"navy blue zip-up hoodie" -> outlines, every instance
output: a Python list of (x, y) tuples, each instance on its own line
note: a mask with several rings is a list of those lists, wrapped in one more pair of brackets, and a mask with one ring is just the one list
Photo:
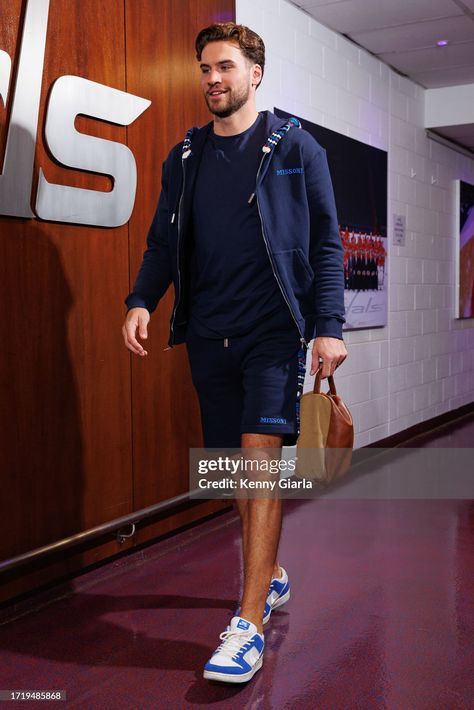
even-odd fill
[[(342, 339), (342, 326), (344, 322), (344, 296), (343, 255), (333, 190), (325, 149), (306, 131), (300, 128), (297, 119), (283, 120), (268, 111), (263, 111), (268, 138), (262, 149), (262, 159), (256, 178), (255, 192), (248, 200), (256, 200), (262, 225), (262, 233), (275, 277), (304, 342), (318, 336), (328, 336)], [(147, 238), (147, 247), (132, 291), (125, 300), (128, 309), (144, 306), (151, 314), (173, 281), (175, 289), (175, 301), (170, 323), (169, 346), (184, 342), (188, 316), (187, 297), (189, 293), (190, 243), (193, 192), (203, 146), (213, 121), (203, 127), (190, 129), (184, 141), (173, 147), (163, 164), (161, 195)]]

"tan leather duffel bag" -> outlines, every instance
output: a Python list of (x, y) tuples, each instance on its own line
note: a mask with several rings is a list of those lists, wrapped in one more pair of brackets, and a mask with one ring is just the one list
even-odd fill
[(313, 480), (325, 485), (339, 479), (346, 474), (350, 467), (352, 455), (354, 436), (353, 421), (349, 409), (337, 393), (333, 376), (328, 376), (329, 391), (325, 393), (320, 393), (321, 379), (321, 369), (316, 373), (313, 391), (300, 396), (300, 432), (297, 442), (297, 450), (296, 475), (301, 478)]

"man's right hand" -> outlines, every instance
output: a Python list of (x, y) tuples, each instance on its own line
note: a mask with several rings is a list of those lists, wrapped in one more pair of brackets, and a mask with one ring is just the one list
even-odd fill
[(126, 347), (134, 353), (145, 357), (148, 353), (136, 339), (136, 332), (138, 327), (138, 334), (141, 339), (145, 339), (148, 337), (147, 330), (147, 325), (150, 319), (150, 313), (146, 308), (136, 307), (128, 310), (122, 331)]

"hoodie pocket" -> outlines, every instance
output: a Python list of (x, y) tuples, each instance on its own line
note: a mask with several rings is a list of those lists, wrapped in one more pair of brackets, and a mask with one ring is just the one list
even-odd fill
[(291, 291), (299, 298), (309, 295), (308, 292), (311, 290), (314, 278), (314, 273), (302, 250), (299, 248), (295, 249), (274, 252), (273, 255), (277, 264), (281, 279), (284, 281), (285, 285), (289, 286)]
[(314, 311), (314, 273), (302, 250), (299, 248), (295, 249), (274, 252), (273, 255), (282, 284), (292, 305), (295, 312), (299, 312), (300, 316), (305, 317)]

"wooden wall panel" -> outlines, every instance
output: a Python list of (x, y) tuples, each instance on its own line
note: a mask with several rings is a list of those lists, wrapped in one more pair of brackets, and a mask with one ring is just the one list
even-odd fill
[[(110, 230), (91, 227), (0, 217), (1, 263), (6, 266), (1, 283), (1, 299), (8, 316), (2, 319), (2, 341), (10, 344), (2, 353), (2, 381), (6, 382), (6, 397), (2, 399), (2, 470), (7, 472), (7, 484), (1, 497), (9, 515), (1, 517), (10, 534), (0, 536), (0, 555), (2, 559), (63, 538), (131, 511), (132, 487), (130, 474), (131, 436), (129, 359), (120, 339), (121, 314), (117, 306), (128, 278), (128, 226)], [(49, 181), (96, 189), (106, 189), (110, 180), (67, 169), (57, 164), (46, 150), (43, 129), (47, 97), (54, 79), (67, 73), (82, 76), (125, 90), (125, 44), (123, 7), (118, 13), (116, 0), (70, 2), (66, 0), (51, 0), (39, 117), (33, 191), (33, 199), (40, 165)], [(108, 123), (94, 124), (94, 132), (102, 137), (126, 143), (126, 129)], [(1, 5), (0, 33), (6, 16), (19, 18), (19, 2)], [(13, 55), (15, 48), (5, 47), (2, 35), (0, 45)], [(102, 27), (100, 42), (92, 28)], [(31, 577), (29, 584), (42, 579), (41, 573)], [(20, 37), (18, 30), (15, 38), (17, 51)]]
[[(0, 559), (5, 559), (81, 531), (179, 493), (187, 486), (187, 446), (200, 444), (197, 404), (190, 381), (184, 346), (163, 353), (172, 294), (168, 294), (153, 320), (147, 361), (138, 361), (124, 348), (121, 331), (125, 308), (123, 302), (140, 262), (148, 226), (158, 194), (162, 159), (188, 126), (209, 119), (192, 76), (195, 63), (192, 45), (197, 30), (217, 17), (233, 17), (233, 4), (227, 0), (189, 2), (166, 0), (51, 0), (36, 150), (33, 198), (40, 166), (49, 181), (93, 189), (110, 190), (109, 178), (71, 170), (57, 164), (46, 148), (43, 129), (46, 103), (53, 80), (64, 74), (74, 74), (153, 100), (152, 106), (129, 128), (80, 117), (75, 126), (81, 131), (130, 145), (138, 165), (137, 200), (131, 223), (115, 230), (0, 216), (0, 296), (2, 301), (0, 375), (0, 468), (1, 472)], [(0, 602), (117, 553), (141, 541), (223, 507), (222, 501), (211, 501), (149, 526), (122, 547), (112, 539), (3, 576)], [(10, 53), (16, 68), (25, 0), (0, 2), (0, 48)], [(2, 162), (13, 91), (5, 109), (0, 103), (0, 158)]]

